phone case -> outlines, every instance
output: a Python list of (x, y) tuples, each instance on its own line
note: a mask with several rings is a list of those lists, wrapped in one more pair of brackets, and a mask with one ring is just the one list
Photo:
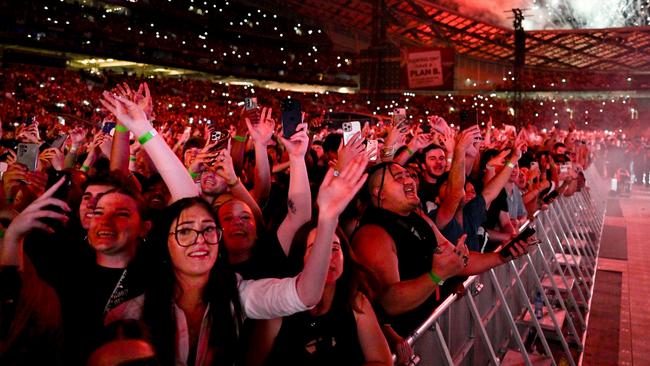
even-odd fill
[(24, 143), (20, 143), (17, 148), (17, 153), (16, 162), (20, 163), (24, 165), (31, 171), (35, 171), (37, 163), (39, 151), (39, 144)]
[(285, 138), (288, 138), (294, 134), (299, 123), (300, 124), (302, 119), (301, 106), (297, 100), (293, 99), (285, 99), (282, 103), (282, 122), (283, 134)]
[(360, 122), (356, 121), (351, 121), (353, 122), (346, 122), (342, 124), (343, 135), (344, 141), (344, 145), (347, 145), (351, 138), (358, 132), (360, 132)]
[(366, 149), (367, 152), (370, 157), (369, 161), (375, 161), (377, 160), (378, 152), (378, 141), (373, 139), (369, 140), (367, 140)]

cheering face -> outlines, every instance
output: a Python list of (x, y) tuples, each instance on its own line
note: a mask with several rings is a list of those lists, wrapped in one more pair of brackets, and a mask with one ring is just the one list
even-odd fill
[[(334, 284), (339, 279), (343, 272), (344, 266), (344, 258), (339, 237), (335, 234), (334, 235), (332, 243), (332, 247), (326, 281), (326, 284)], [(306, 253), (305, 251), (304, 262), (306, 263), (311, 253), (316, 236), (316, 229), (312, 229), (309, 234), (307, 240)]]
[(82, 196), (82, 200), (79, 209), (79, 215), (82, 226), (85, 230), (89, 229), (93, 213), (96, 203), (98, 195), (99, 195), (108, 191), (114, 187), (106, 185), (89, 185), (84, 192)]
[(217, 174), (211, 169), (207, 169), (202, 172), (201, 177), (201, 190), (205, 195), (215, 196), (224, 193), (227, 189), (227, 185), (224, 179)]
[(427, 175), (433, 178), (440, 177), (444, 173), (446, 165), (446, 161), (445, 152), (440, 149), (432, 149), (426, 153), (424, 164), (424, 169)]
[(398, 211), (410, 211), (414, 209), (419, 205), (420, 201), (417, 195), (417, 187), (415, 181), (407, 170), (396, 164), (391, 164), (386, 170), (384, 177), (384, 184), (381, 192), (377, 191), (382, 201), (382, 207)]
[(199, 205), (195, 205), (185, 209), (173, 223), (169, 230), (168, 240), (167, 244), (173, 267), (176, 273), (190, 276), (207, 276), (214, 265), (218, 255), (219, 230), (213, 216), (204, 207)]
[(219, 221), (223, 230), (224, 243), (229, 253), (234, 254), (230, 258), (244, 256), (251, 251), (256, 239), (256, 223), (251, 209), (243, 202), (234, 200), (226, 203), (219, 209), (218, 213)]
[(137, 205), (135, 200), (129, 196), (121, 193), (109, 193), (100, 197), (95, 206), (88, 231), (88, 239), (92, 247), (97, 251), (106, 255), (115, 255), (127, 252), (134, 251), (139, 238), (144, 236), (146, 233), (145, 225), (140, 216)]

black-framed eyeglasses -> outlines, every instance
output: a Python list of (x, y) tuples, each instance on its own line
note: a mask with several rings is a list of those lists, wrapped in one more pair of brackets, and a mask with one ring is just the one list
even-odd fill
[(182, 247), (188, 247), (196, 244), (199, 234), (203, 236), (205, 243), (209, 245), (216, 245), (221, 240), (222, 236), (222, 231), (215, 226), (211, 226), (204, 229), (200, 231), (190, 228), (182, 228), (170, 233), (169, 235), (174, 235), (178, 245)]

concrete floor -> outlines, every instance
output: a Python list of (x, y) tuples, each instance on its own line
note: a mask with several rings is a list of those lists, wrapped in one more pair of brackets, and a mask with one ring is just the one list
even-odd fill
[[(602, 330), (598, 330), (598, 322), (606, 322), (604, 318), (599, 319), (603, 314), (591, 318), (585, 351), (584, 365), (603, 365), (610, 364), (611, 359), (599, 358), (599, 353), (618, 343), (618, 365), (650, 365), (650, 205), (650, 188), (635, 188), (629, 197), (618, 197), (623, 216), (606, 216), (605, 225), (624, 227), (627, 233), (627, 260), (600, 258), (598, 269), (604, 271), (613, 271), (622, 273), (622, 283), (620, 305), (620, 325), (618, 333), (618, 342), (613, 342)], [(596, 282), (596, 288), (593, 301), (598, 301), (599, 295), (606, 297), (607, 286), (598, 287), (598, 276)], [(618, 301), (613, 301), (611, 306), (618, 306)]]

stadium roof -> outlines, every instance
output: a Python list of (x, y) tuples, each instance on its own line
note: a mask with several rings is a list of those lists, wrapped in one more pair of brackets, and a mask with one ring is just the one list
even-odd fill
[[(578, 30), (547, 30), (527, 32), (526, 52), (526, 65), (530, 67), (617, 72), (650, 72), (650, 27)], [(458, 53), (476, 58), (490, 61), (512, 63), (514, 56), (514, 30), (480, 21), (445, 8), (426, 0), (385, 0), (387, 10), (388, 34), (391, 39), (404, 45), (447, 46), (454, 48)], [(298, 15), (337, 27), (356, 30), (366, 37), (370, 37), (372, 30), (373, 0), (264, 0), (251, 2), (268, 5), (273, 4), (283, 9), (292, 8)]]

